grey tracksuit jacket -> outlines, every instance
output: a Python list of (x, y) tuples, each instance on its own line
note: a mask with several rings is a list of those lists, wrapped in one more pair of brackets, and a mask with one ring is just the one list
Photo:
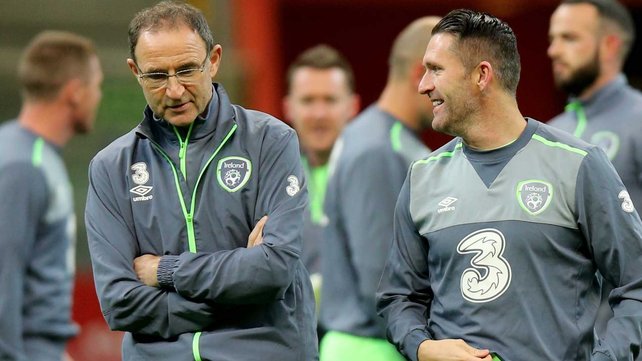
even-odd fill
[(594, 94), (589, 100), (581, 103), (586, 116), (586, 123), (581, 125), (574, 111), (567, 111), (560, 114), (548, 122), (548, 124), (569, 132), (588, 142), (599, 146), (604, 149), (616, 169), (627, 189), (634, 203), (638, 208), (642, 207), (642, 93), (628, 84), (625, 75), (621, 75)]
[[(86, 221), (96, 287), (104, 317), (112, 329), (126, 331), (123, 343), (123, 360), (212, 360), (221, 361), (254, 360), (316, 360), (317, 354), (313, 293), (308, 275), (300, 260), (301, 248), (300, 233), (307, 196), (295, 132), (285, 124), (268, 115), (232, 105), (222, 87), (216, 84), (206, 117), (197, 119), (190, 130), (178, 130), (163, 120), (155, 119), (149, 107), (141, 124), (97, 154), (90, 164), (90, 182), (86, 211)], [(146, 286), (139, 281), (132, 267), (134, 258), (144, 254), (162, 255), (158, 273), (160, 288)], [(246, 249), (249, 232), (264, 214), (269, 216), (261, 245)]]
[(321, 251), (323, 286), (321, 294), (321, 322), (326, 329), (364, 337), (385, 339), (385, 325), (376, 312), (375, 294), (391, 244), (393, 229), (392, 224), (395, 203), (409, 165), (415, 160), (423, 158), (429, 154), (429, 150), (412, 131), (391, 115), (372, 105), (359, 114), (343, 131), (333, 149), (329, 165), (329, 178), (324, 207), (329, 221)]
[(67, 342), (78, 330), (71, 318), (72, 302), (72, 289), (75, 266), (75, 251), (76, 221), (72, 197), (72, 190), (59, 148), (23, 127), (16, 121), (9, 121), (0, 126), (0, 189), (2, 196), (0, 203), (0, 361), (26, 361), (31, 360), (60, 361)]

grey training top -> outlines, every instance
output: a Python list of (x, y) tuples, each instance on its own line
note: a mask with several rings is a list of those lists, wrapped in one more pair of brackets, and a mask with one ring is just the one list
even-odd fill
[(628, 85), (626, 77), (622, 74), (613, 81), (598, 91), (588, 101), (580, 101), (584, 110), (587, 121), (585, 125), (580, 124), (575, 112), (569, 110), (553, 118), (548, 124), (577, 135), (582, 139), (603, 148), (620, 176), (634, 203), (638, 208), (642, 207), (642, 93)]
[(10, 121), (0, 126), (0, 190), (2, 194), (0, 205), (0, 287), (2, 293), (0, 297), (0, 360), (25, 360), (60, 361), (67, 341), (78, 332), (71, 319), (72, 289), (74, 272), (76, 227), (71, 188), (66, 170), (58, 148), (19, 125), (18, 121)]
[[(621, 181), (602, 150), (559, 130), (529, 119), (527, 127), (515, 143), (497, 150), (482, 152), (473, 151), (456, 138), (427, 158), (413, 164), (399, 197), (396, 210), (394, 243), (378, 293), (378, 310), (386, 318), (388, 338), (411, 360), (417, 360), (418, 346), (423, 340), (460, 338), (473, 346), (497, 352), (504, 361), (539, 360), (626, 360), (641, 347), (642, 333), (642, 223)], [(597, 269), (616, 286), (609, 298), (615, 310), (605, 337), (593, 348), (593, 327), (599, 302), (599, 286), (594, 282)]]
[(339, 331), (365, 337), (385, 338), (384, 320), (377, 316), (375, 305), (375, 294), (391, 243), (394, 206), (410, 163), (428, 155), (428, 150), (413, 132), (389, 114), (372, 105), (359, 115), (345, 128), (336, 144), (330, 159), (329, 182), (326, 194), (325, 211), (329, 221), (321, 255), (323, 286), (321, 297), (321, 322), (329, 330)]

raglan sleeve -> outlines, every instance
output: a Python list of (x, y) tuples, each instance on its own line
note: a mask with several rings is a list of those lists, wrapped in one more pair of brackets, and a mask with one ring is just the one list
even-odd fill
[(418, 346), (424, 341), (432, 338), (427, 326), (429, 310), (429, 306), (433, 298), (429, 279), (428, 260), (428, 247), (427, 242), (419, 233), (410, 213), (411, 177), (410, 171), (399, 194), (394, 216), (394, 238), (377, 292), (377, 308), (379, 313), (385, 320), (388, 340), (394, 344), (402, 354), (412, 361), (417, 361)]
[(134, 258), (140, 255), (131, 214), (122, 203), (118, 203), (118, 194), (112, 185), (119, 183), (118, 172), (114, 170), (115, 166), (103, 158), (94, 158), (90, 164), (89, 175), (89, 186), (85, 211), (85, 219), (95, 285), (103, 315), (111, 329), (130, 332), (154, 337), (169, 338), (187, 332), (199, 331), (213, 324), (215, 311), (214, 306), (206, 303), (187, 300), (175, 292), (169, 292), (159, 288), (146, 286), (138, 279), (133, 267)]
[(0, 304), (0, 359), (21, 359), (25, 352), (22, 341), (23, 333), (23, 305), (25, 284), (24, 271), (27, 267), (29, 257), (35, 242), (38, 230), (37, 226), (45, 211), (48, 197), (45, 180), (41, 172), (29, 164), (17, 163), (3, 167), (0, 171), (0, 189), (3, 193), (3, 198), (0, 204), (0, 272), (0, 289), (3, 289)]
[(268, 303), (282, 297), (287, 288), (293, 283), (295, 276), (303, 266), (300, 260), (302, 249), (302, 241), (301, 237), (307, 194), (296, 133), (290, 128), (279, 127), (266, 132), (261, 148), (260, 161), (257, 168), (260, 186), (254, 212), (258, 215), (268, 215), (268, 220), (263, 230), (263, 244), (249, 248), (239, 248), (211, 253), (183, 253), (179, 255), (171, 277), (173, 286), (180, 295), (192, 300), (217, 302), (223, 304), (247, 304)]
[[(323, 271), (327, 283), (333, 283), (332, 289), (339, 294), (327, 296), (341, 297), (340, 293), (353, 288), (362, 306), (364, 315), (376, 315), (376, 303), (375, 296), (393, 237), (393, 218), (396, 201), (405, 178), (408, 164), (398, 154), (388, 147), (383, 146), (370, 149), (351, 155), (343, 162), (339, 158), (340, 166), (333, 180), (341, 196), (334, 196), (335, 208), (338, 212), (328, 212), (329, 222), (326, 234), (327, 238), (323, 244), (324, 254), (332, 256), (325, 257)], [(332, 207), (332, 201), (327, 205)]]
[(642, 336), (642, 222), (625, 187), (603, 151), (597, 147), (591, 149), (583, 161), (578, 174), (576, 189), (576, 202), (579, 227), (588, 240), (590, 252), (601, 274), (615, 286), (609, 296), (609, 301), (614, 313), (613, 318), (608, 321), (605, 336), (597, 341), (591, 360), (631, 360), (631, 354), (639, 353)]

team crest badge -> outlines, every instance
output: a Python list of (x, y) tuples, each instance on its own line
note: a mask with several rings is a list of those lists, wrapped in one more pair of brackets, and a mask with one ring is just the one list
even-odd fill
[(547, 182), (538, 180), (528, 180), (520, 182), (517, 186), (517, 198), (521, 208), (531, 215), (537, 215), (543, 212), (547, 208), (551, 201), (553, 194), (553, 189), (551, 184)]
[(598, 146), (604, 150), (610, 160), (614, 159), (618, 152), (620, 144), (620, 140), (617, 134), (609, 131), (602, 131), (594, 134), (591, 138), (589, 142)]
[(242, 188), (246, 184), (250, 177), (252, 168), (251, 162), (248, 159), (236, 156), (231, 156), (219, 160), (217, 167), (217, 179), (220, 186), (228, 192), (235, 192)]

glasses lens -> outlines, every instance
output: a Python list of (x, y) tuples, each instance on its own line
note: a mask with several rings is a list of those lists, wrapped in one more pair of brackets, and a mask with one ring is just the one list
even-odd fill
[(167, 81), (168, 77), (168, 75), (169, 74), (157, 72), (159, 73), (151, 73), (143, 74), (143, 79), (147, 84), (148, 86), (156, 88), (157, 87), (161, 87), (165, 85)]
[(188, 83), (192, 83), (196, 81), (201, 71), (201, 69), (195, 68), (191, 69), (186, 69), (176, 72), (176, 76), (180, 82), (185, 84)]

